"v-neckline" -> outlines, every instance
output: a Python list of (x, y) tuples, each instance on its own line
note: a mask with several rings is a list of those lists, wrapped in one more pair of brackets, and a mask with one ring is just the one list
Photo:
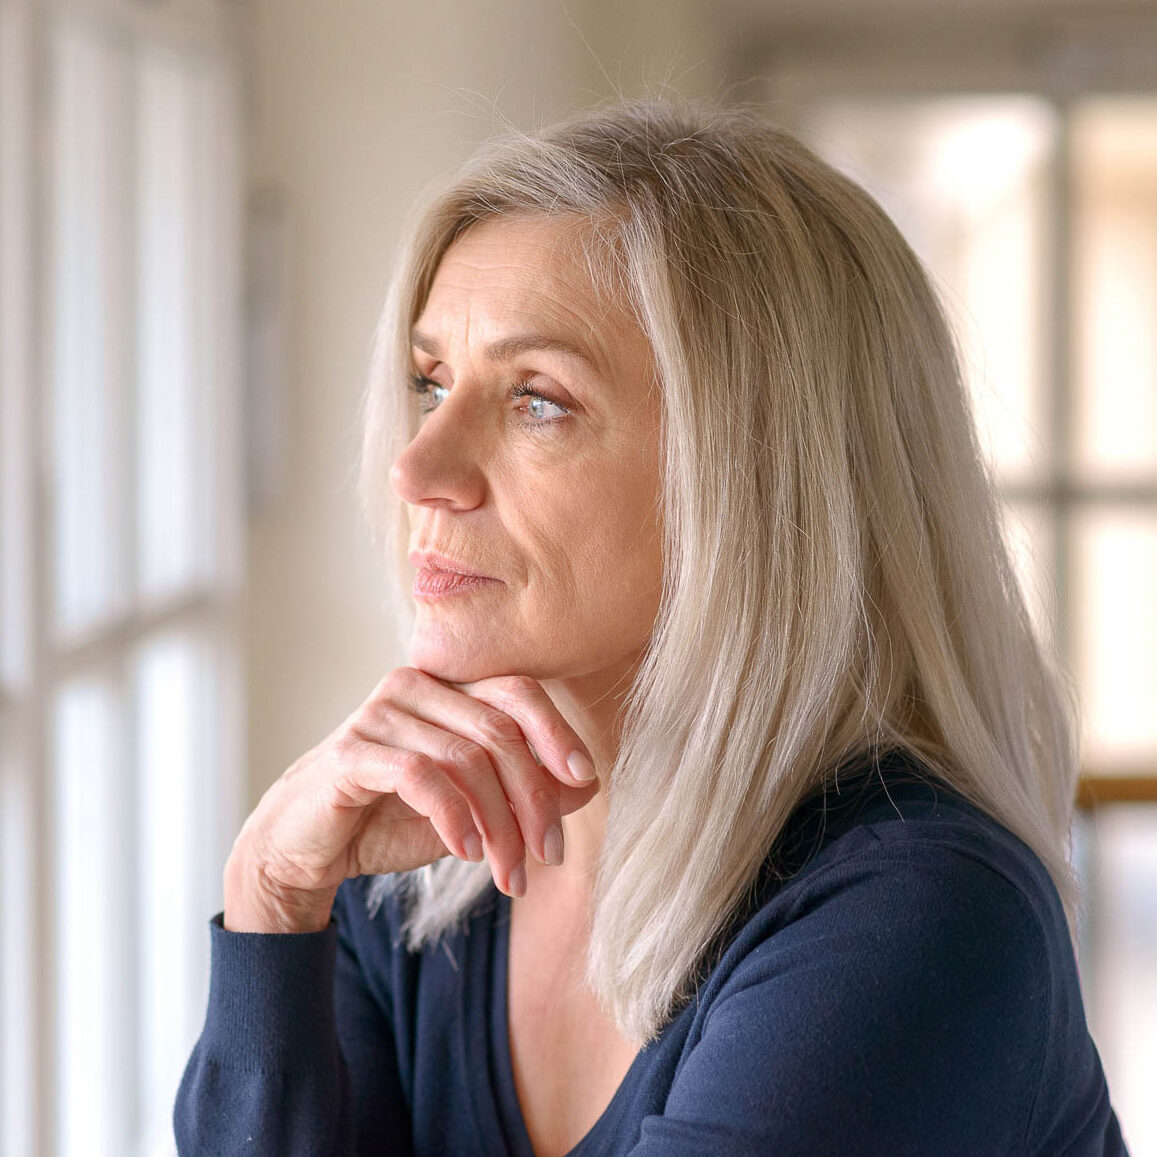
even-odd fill
[[(492, 972), (494, 1015), (487, 1017), (488, 1049), (496, 1064), (495, 1082), (496, 1110), (509, 1142), (515, 1146), (516, 1157), (536, 1157), (517, 1094), (510, 1047), (509, 996), (509, 973), (511, 898), (495, 889), (499, 898), (495, 908), (492, 948)], [(568, 1152), (567, 1157), (579, 1157), (600, 1136), (609, 1120), (615, 1115), (642, 1057), (649, 1051), (645, 1045), (636, 1055), (605, 1108), (590, 1128)]]

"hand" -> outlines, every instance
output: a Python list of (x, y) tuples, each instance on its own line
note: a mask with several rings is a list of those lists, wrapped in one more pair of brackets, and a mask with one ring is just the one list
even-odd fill
[(413, 869), (450, 854), (475, 862), (487, 857), (496, 885), (510, 896), (524, 893), (526, 850), (542, 862), (562, 862), (561, 816), (583, 807), (598, 791), (598, 779), (579, 780), (567, 763), (576, 751), (594, 776), (590, 753), (536, 680), (521, 676), (504, 676), (451, 685), (413, 667), (391, 670), (357, 711), (323, 741), (296, 761), (267, 791), (242, 828), (225, 869), (225, 927), (232, 931), (289, 932), (322, 930), (328, 923), (336, 888), (348, 877)]

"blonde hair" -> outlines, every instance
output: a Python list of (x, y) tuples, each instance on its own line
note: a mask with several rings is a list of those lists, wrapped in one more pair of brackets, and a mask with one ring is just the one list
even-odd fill
[[(1067, 854), (1076, 766), (1070, 711), (1062, 684), (1037, 646), (1002, 538), (996, 502), (981, 462), (952, 336), (927, 275), (893, 223), (863, 190), (754, 111), (646, 101), (616, 103), (530, 135), (511, 132), (486, 147), (421, 209), (408, 234), (379, 333), (367, 399), (362, 487), (370, 518), (387, 513), (385, 531), (404, 547), (402, 504), (389, 498), (388, 465), (413, 432), (402, 387), (409, 364), (409, 333), (447, 246), (473, 223), (502, 214), (580, 214), (591, 224), (593, 271), (612, 269), (627, 292), (656, 356), (664, 402), (664, 592), (650, 647), (625, 703), (621, 746), (608, 778), (609, 819), (594, 891), (587, 979), (623, 1033), (639, 1043), (652, 1038), (690, 995), (791, 811), (848, 760), (889, 749), (908, 751), (1029, 845), (1047, 866), (1072, 920), (1075, 890)], [(489, 885), (488, 867), (447, 858), (409, 875), (408, 942), (413, 949), (462, 920)], [(384, 876), (374, 898), (400, 882)]]

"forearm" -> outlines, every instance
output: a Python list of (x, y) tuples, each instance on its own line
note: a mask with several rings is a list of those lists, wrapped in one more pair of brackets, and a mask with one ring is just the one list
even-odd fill
[(319, 932), (288, 936), (228, 932), (217, 918), (212, 924), (212, 966), (209, 1004), (203, 1033), (188, 1063), (176, 1100), (174, 1121), (179, 1153), (192, 1155), (263, 1154), (354, 1154), (349, 1074), (339, 1047), (333, 1008), (334, 961), (337, 936), (334, 924)]

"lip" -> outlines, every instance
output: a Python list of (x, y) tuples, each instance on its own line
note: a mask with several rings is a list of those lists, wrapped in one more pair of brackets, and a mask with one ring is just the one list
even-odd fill
[(481, 579), (496, 581), (493, 577), (484, 574), (439, 552), (430, 550), (423, 551), (412, 550), (407, 557), (416, 570), (449, 573)]
[(436, 601), (500, 584), (494, 579), (441, 570), (421, 569), (416, 572), (411, 593), (415, 599), (427, 601)]

